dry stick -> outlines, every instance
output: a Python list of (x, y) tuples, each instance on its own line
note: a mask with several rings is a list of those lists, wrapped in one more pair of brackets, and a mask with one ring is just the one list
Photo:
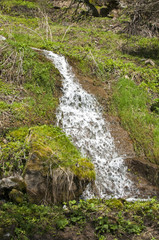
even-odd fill
[(42, 14), (43, 18), (44, 18), (45, 22), (42, 22), (42, 28), (46, 28), (46, 35), (47, 41), (49, 39), (49, 35), (50, 35), (50, 39), (52, 42), (52, 33), (49, 23), (48, 19), (48, 15), (45, 13), (44, 15), (44, 11), (43, 13), (39, 8), (39, 13)]
[(49, 35), (50, 37), (51, 42), (52, 40), (52, 32), (49, 24), (48, 17), (46, 14), (45, 21), (46, 21), (47, 33), (48, 36), (46, 37), (48, 38), (47, 41), (49, 39)]
[(12, 68), (11, 66), (9, 73), (10, 71), (10, 77), (9, 75), (11, 81), (11, 76), (14, 65), (16, 61), (17, 55), (17, 51), (16, 53), (12, 64)]
[(1, 51), (5, 49), (5, 48), (9, 46), (6, 44), (5, 43), (4, 47), (1, 48)]
[(105, 30), (106, 33), (107, 31), (115, 29), (117, 27), (121, 26), (123, 24), (119, 23), (121, 24), (118, 24), (114, 26), (112, 26), (112, 27)]
[(72, 23), (70, 26), (69, 24), (69, 26), (66, 30), (61, 41), (62, 43), (66, 35), (69, 30), (73, 25)]
[(14, 51), (12, 51), (12, 52), (9, 56), (4, 62), (1, 66), (5, 65), (8, 61), (11, 56), (13, 55)]
[(53, 41), (52, 37), (52, 33), (50, 25), (48, 24), (50, 35), (51, 40), (50, 38), (51, 42)]
[(48, 17), (49, 16), (45, 15), (45, 19), (46, 33), (46, 37), (48, 41), (48, 36), (49, 32), (48, 27)]
[(103, 74), (99, 67), (98, 68), (98, 64), (95, 59), (91, 51), (91, 49), (89, 52), (95, 64), (100, 72), (101, 76), (103, 76)]
[(20, 73), (23, 73), (23, 66), (22, 68), (23, 64), (24, 51), (24, 49), (22, 54), (20, 51), (20, 57), (19, 58), (20, 64), (18, 66), (18, 73), (17, 71), (18, 75), (17, 77), (18, 79), (18, 83), (19, 81), (20, 77), (19, 79)]
[(77, 12), (80, 5), (80, 1), (79, 1), (77, 6), (72, 16), (74, 16), (78, 13)]
[(86, 58), (89, 53), (88, 51), (83, 57), (82, 60), (84, 60)]

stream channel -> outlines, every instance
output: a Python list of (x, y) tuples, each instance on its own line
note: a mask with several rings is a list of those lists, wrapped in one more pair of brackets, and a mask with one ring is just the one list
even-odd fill
[[(59, 71), (63, 79), (63, 92), (57, 112), (57, 125), (62, 128), (66, 135), (71, 137), (73, 143), (81, 152), (85, 156), (89, 157), (92, 161), (95, 167), (96, 173), (96, 177), (95, 186), (98, 197), (103, 198), (110, 198), (114, 197), (117, 198), (136, 199), (141, 197), (140, 192), (133, 181), (126, 165), (124, 161), (125, 155), (120, 156), (117, 151), (113, 138), (111, 135), (108, 122), (106, 122), (102, 115), (102, 108), (97, 101), (94, 96), (86, 92), (79, 83), (70, 66), (64, 57), (53, 53), (53, 52), (44, 50), (43, 52), (48, 59), (52, 61), (55, 66)], [(85, 198), (91, 198), (96, 195), (89, 184), (82, 197)]]

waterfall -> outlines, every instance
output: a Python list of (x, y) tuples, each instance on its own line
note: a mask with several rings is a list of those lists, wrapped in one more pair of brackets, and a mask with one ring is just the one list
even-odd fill
[[(133, 183), (128, 176), (128, 171), (127, 167), (124, 163), (124, 157), (119, 155), (116, 150), (113, 137), (110, 135), (109, 123), (105, 121), (102, 115), (102, 109), (93, 95), (86, 92), (82, 87), (76, 78), (65, 58), (50, 51), (44, 51), (45, 56), (52, 61), (63, 77), (63, 96), (61, 97), (59, 106), (57, 112), (57, 123), (63, 130), (67, 136), (71, 136), (72, 141), (80, 150), (83, 155), (89, 157), (94, 164), (96, 172), (96, 188), (101, 198), (108, 198), (112, 197), (121, 198), (126, 198), (137, 196), (138, 191)], [(83, 196), (89, 198), (93, 196), (93, 193), (90, 186), (88, 186)]]

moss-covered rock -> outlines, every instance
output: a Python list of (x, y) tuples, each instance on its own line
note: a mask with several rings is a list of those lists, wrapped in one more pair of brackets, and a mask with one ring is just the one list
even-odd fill
[(12, 189), (12, 190), (9, 194), (9, 196), (10, 200), (14, 202), (15, 203), (19, 203), (17, 204), (23, 203), (25, 199), (24, 194), (20, 191), (19, 191), (16, 189)]
[(75, 198), (76, 199), (80, 196), (89, 182), (94, 181), (95, 177), (95, 173), (93, 165), (88, 158), (83, 158), (77, 149), (73, 145), (70, 141), (60, 129), (56, 127), (43, 125), (44, 126), (39, 126), (30, 128), (28, 138), (27, 136), (27, 141), (30, 146), (30, 153), (28, 161), (24, 172), (25, 180), (27, 187), (27, 192), (29, 196), (29, 199), (31, 202), (40, 203), (44, 201), (49, 202), (61, 202), (70, 200)]
[(114, 9), (118, 8), (119, 4), (119, 1), (117, 0), (105, 0), (101, 1), (97, 0), (84, 0), (84, 1), (89, 8), (91, 9), (93, 16), (97, 17), (101, 16), (102, 17), (106, 17), (110, 12), (111, 11)]
[(26, 188), (25, 182), (24, 181), (22, 177), (18, 176), (9, 176), (11, 177), (4, 178), (1, 180), (0, 181), (0, 198), (5, 199), (9, 200), (8, 199), (10, 198), (10, 194), (14, 188), (14, 193), (15, 191), (20, 192), (25, 192)]

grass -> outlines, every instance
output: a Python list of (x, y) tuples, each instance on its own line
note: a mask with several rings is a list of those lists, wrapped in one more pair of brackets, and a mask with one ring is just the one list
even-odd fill
[(4, 7), (5, 6), (9, 7), (18, 6), (27, 6), (29, 8), (33, 8), (38, 6), (35, 2), (37, 1), (30, 1), (16, 0), (7, 0), (9, 1), (2, 0), (1, 2), (1, 6)]
[[(2, 70), (0, 86), (1, 98), (2, 99), (1, 106), (1, 112), (3, 109), (3, 114), (8, 114), (10, 117), (9, 121), (13, 122), (14, 120), (13, 126), (30, 125), (40, 123), (52, 123), (55, 119), (55, 110), (57, 106), (58, 101), (56, 97), (55, 83), (59, 78), (59, 73), (52, 65), (49, 61), (45, 61), (45, 59), (43, 56), (39, 56), (36, 52), (31, 49), (24, 44), (11, 40), (7, 45), (3, 44), (4, 50), (2, 56), (2, 65), (1, 70)], [(5, 124), (9, 125), (10, 123), (6, 121)], [(4, 113), (5, 109), (7, 113)]]
[(153, 162), (158, 164), (158, 160), (159, 154), (158, 150), (159, 142), (159, 137), (158, 133), (159, 125), (158, 117), (155, 113), (151, 113), (148, 109), (148, 107), (151, 101), (150, 97), (149, 97), (144, 89), (138, 86), (130, 79), (125, 78), (121, 78), (116, 85), (114, 89), (113, 100), (113, 106), (117, 107), (117, 111), (121, 119), (122, 124), (127, 130), (131, 136), (135, 143), (136, 152), (142, 154), (144, 150), (144, 153), (148, 159)]

